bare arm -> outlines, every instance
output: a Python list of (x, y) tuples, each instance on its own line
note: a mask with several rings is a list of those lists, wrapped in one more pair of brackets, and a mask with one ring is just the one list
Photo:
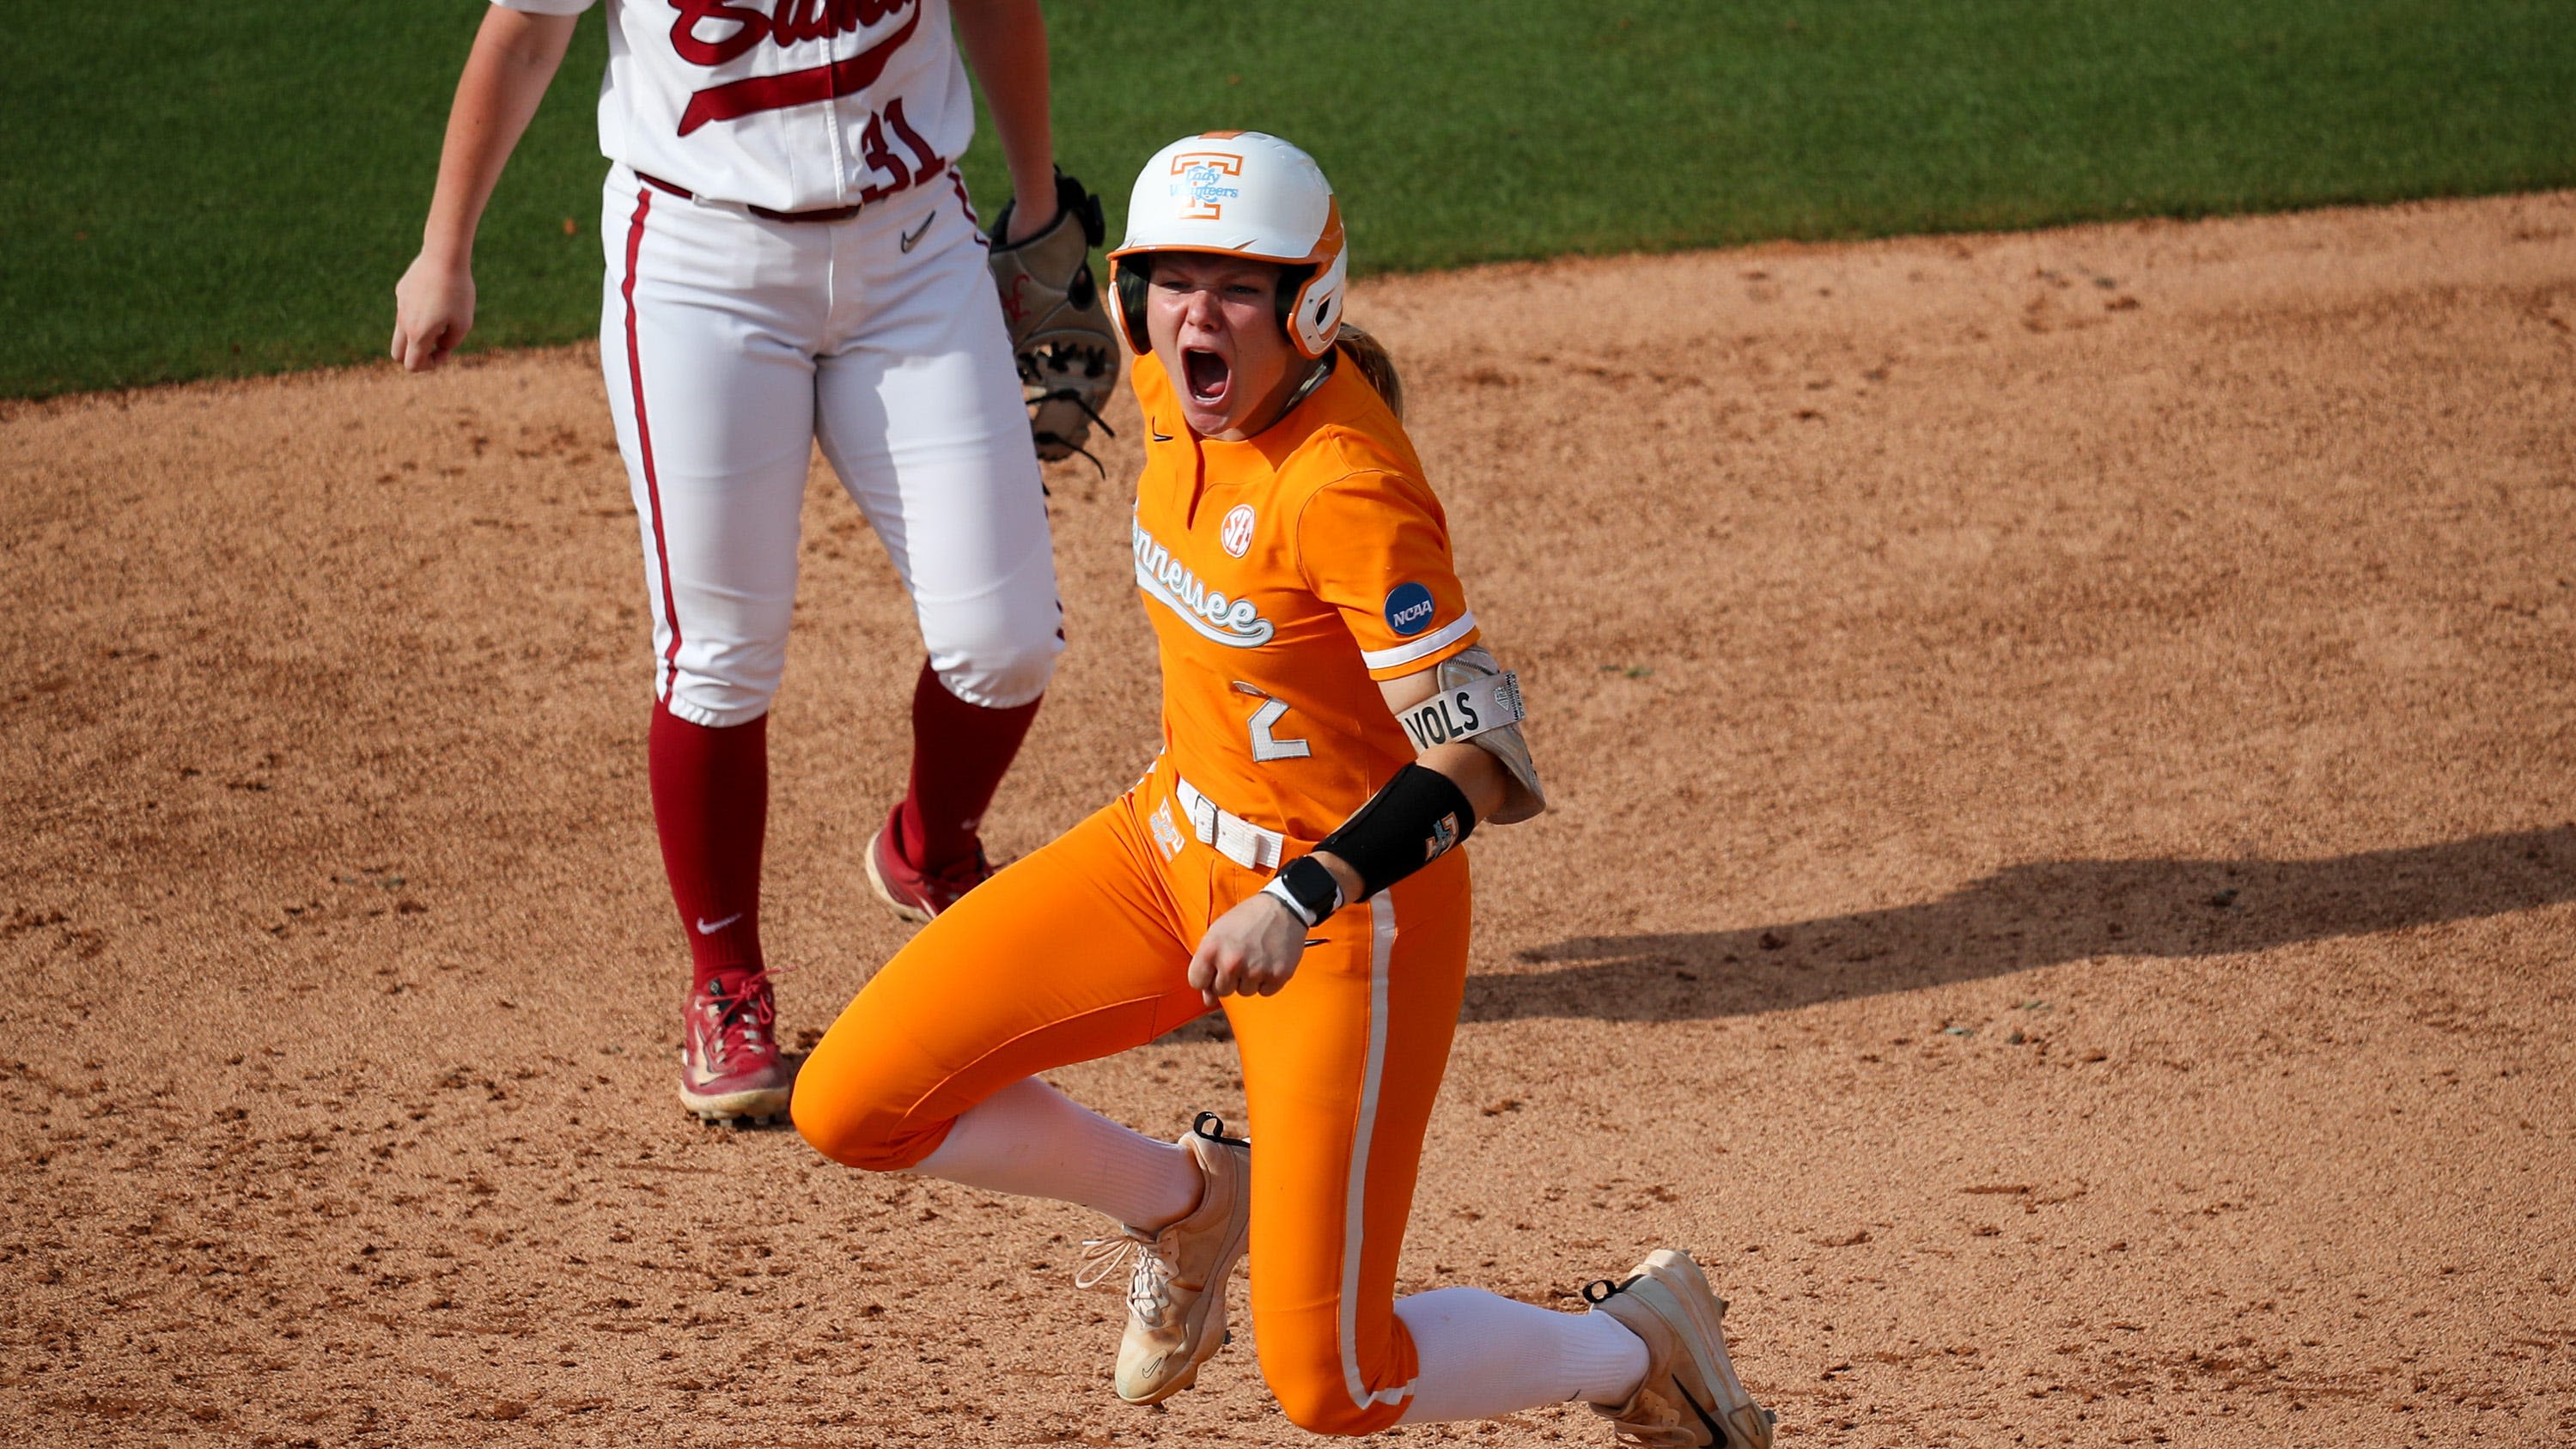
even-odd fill
[(479, 221), (500, 174), (559, 67), (578, 17), (530, 14), (493, 5), (485, 15), (464, 68), (452, 106), (421, 251), (396, 286), (397, 318), (390, 351), (410, 371), (425, 371), (438, 365), (463, 340), (473, 325), (474, 303), (471, 256)]
[(981, 86), (995, 125), (1014, 191), (1009, 234), (1001, 239), (1006, 245), (1033, 235), (1054, 221), (1057, 203), (1050, 112), (1050, 79), (1046, 28), (1037, 0), (953, 0), (952, 11), (961, 41)]

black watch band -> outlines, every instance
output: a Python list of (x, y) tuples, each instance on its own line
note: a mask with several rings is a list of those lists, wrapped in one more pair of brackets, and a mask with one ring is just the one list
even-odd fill
[(1281, 900), (1311, 929), (1343, 904), (1341, 891), (1330, 870), (1311, 855), (1304, 855), (1283, 866), (1264, 892)]

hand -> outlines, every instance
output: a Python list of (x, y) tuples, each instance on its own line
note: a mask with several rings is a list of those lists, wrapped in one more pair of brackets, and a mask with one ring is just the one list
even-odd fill
[(390, 353), (407, 371), (422, 372), (435, 368), (464, 340), (474, 321), (475, 289), (469, 262), (446, 263), (424, 251), (410, 266), (396, 286), (397, 320), (391, 343)]
[(1271, 996), (1287, 986), (1301, 959), (1309, 928), (1273, 896), (1256, 893), (1232, 908), (1213, 923), (1197, 947), (1188, 969), (1188, 980), (1211, 1008), (1229, 994)]

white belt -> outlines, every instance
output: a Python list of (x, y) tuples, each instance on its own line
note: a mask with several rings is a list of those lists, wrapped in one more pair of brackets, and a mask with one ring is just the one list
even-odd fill
[(1275, 870), (1281, 863), (1285, 838), (1280, 832), (1263, 828), (1222, 809), (1184, 779), (1175, 778), (1175, 795), (1190, 820), (1195, 837), (1237, 864), (1254, 870)]

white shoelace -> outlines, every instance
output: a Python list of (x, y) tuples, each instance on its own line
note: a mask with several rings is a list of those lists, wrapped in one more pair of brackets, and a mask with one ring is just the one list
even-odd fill
[(1079, 1288), (1090, 1288), (1105, 1282), (1133, 1259), (1126, 1300), (1130, 1310), (1149, 1327), (1159, 1327), (1169, 1301), (1168, 1286), (1173, 1274), (1158, 1247), (1158, 1238), (1128, 1231), (1113, 1237), (1083, 1240), (1087, 1252), (1074, 1280)]

